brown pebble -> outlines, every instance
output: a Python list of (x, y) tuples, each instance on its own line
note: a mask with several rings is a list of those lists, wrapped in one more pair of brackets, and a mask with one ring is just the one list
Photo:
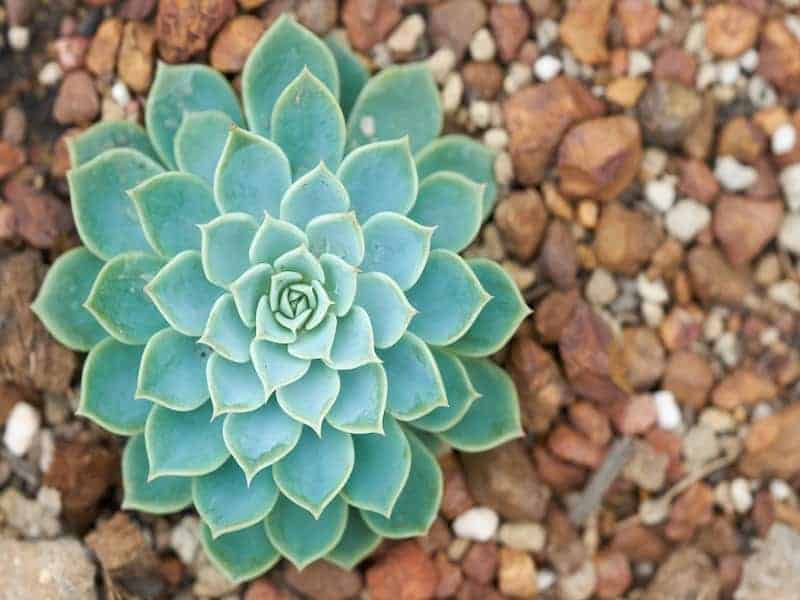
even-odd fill
[(672, 45), (668, 45), (660, 50), (655, 59), (653, 66), (653, 79), (671, 80), (687, 87), (694, 87), (697, 64), (696, 58), (681, 48)]
[(453, 453), (446, 453), (439, 457), (439, 462), (443, 473), (444, 485), (443, 495), (440, 510), (445, 517), (452, 520), (474, 506), (475, 502), (469, 491), (461, 464), (457, 456)]
[(86, 59), (86, 65), (89, 71), (99, 76), (106, 76), (113, 73), (123, 33), (123, 21), (118, 18), (108, 18), (100, 24), (91, 42)]
[(5, 141), (0, 141), (0, 180), (11, 174), (24, 165), (26, 161), (26, 153), (24, 149)]
[(729, 410), (744, 406), (748, 407), (773, 400), (778, 395), (778, 388), (769, 377), (750, 368), (739, 368), (729, 374), (717, 384), (712, 393), (712, 402), (717, 406)]
[(696, 600), (718, 600), (721, 586), (718, 573), (708, 556), (692, 546), (686, 546), (673, 552), (667, 560), (660, 565), (656, 574), (645, 593), (646, 600), (674, 600), (680, 598), (692, 598)]
[(372, 600), (430, 600), (434, 595), (437, 585), (437, 570), (432, 560), (425, 554), (417, 543), (413, 540), (399, 543), (389, 549), (383, 557), (366, 570), (366, 588)]
[(612, 0), (578, 0), (570, 4), (560, 24), (560, 36), (562, 41), (572, 52), (579, 61), (589, 64), (605, 63), (608, 59), (608, 49), (606, 45), (606, 38), (611, 8), (613, 4)]
[(233, 19), (226, 24), (216, 37), (212, 45), (210, 53), (210, 62), (213, 67), (226, 73), (238, 73), (243, 67), (248, 56), (265, 29), (264, 23), (256, 17), (249, 15), (242, 15)]
[(740, 116), (729, 120), (722, 128), (719, 134), (717, 145), (717, 153), (721, 156), (731, 156), (744, 163), (753, 164), (764, 152), (767, 142), (766, 136), (758, 126), (751, 120)]
[[(748, 432), (745, 441), (745, 451), (738, 466), (745, 476), (754, 478), (778, 477), (787, 479), (796, 474), (798, 461), (800, 460), (800, 404), (792, 404), (754, 423)], [(767, 507), (761, 507), (762, 512), (770, 512)], [(767, 527), (772, 523), (764, 523)]]
[(784, 216), (783, 202), (779, 199), (773, 200), (760, 200), (742, 196), (726, 195), (717, 201), (714, 209), (712, 225), (715, 236), (719, 241), (730, 263), (735, 266), (748, 263), (760, 253), (762, 249), (774, 239), (778, 233)]
[(691, 539), (698, 528), (710, 522), (713, 517), (714, 492), (711, 487), (703, 482), (696, 482), (676, 498), (670, 509), (668, 521), (665, 528), (666, 537), (676, 542), (685, 542)]
[(461, 73), (467, 94), (481, 100), (494, 100), (501, 90), (503, 81), (504, 73), (502, 68), (496, 62), (480, 62), (472, 61), (465, 64), (462, 68)]
[(515, 59), (521, 45), (529, 35), (531, 25), (530, 18), (524, 7), (519, 4), (504, 3), (491, 5), (489, 19), (496, 42), (500, 58), (505, 62), (509, 62)]
[(485, 4), (479, 0), (445, 0), (432, 5), (429, 10), (428, 27), (435, 48), (450, 47), (458, 58), (464, 54), (475, 32), (487, 22), (487, 10)]
[(489, 584), (493, 579), (496, 571), (498, 559), (498, 554), (497, 545), (493, 542), (480, 542), (472, 544), (463, 559), (461, 565), (465, 576), (474, 581), (481, 584)]
[(363, 51), (369, 50), (376, 44), (384, 40), (402, 18), (398, 2), (391, 0), (383, 2), (375, 2), (371, 0), (345, 0), (341, 10), (341, 19), (347, 31), (350, 42), (355, 49)]
[(523, 551), (510, 548), (502, 547), (499, 553), (498, 586), (501, 593), (512, 598), (530, 599), (537, 595), (536, 565), (530, 555)]
[(86, 71), (76, 70), (67, 74), (61, 84), (53, 108), (53, 115), (56, 121), (62, 125), (77, 124), (88, 124), (96, 118), (100, 109), (100, 102), (91, 77)]
[(442, 599), (451, 597), (457, 592), (463, 581), (463, 575), (458, 565), (451, 563), (444, 552), (436, 553), (434, 560), (438, 574), (438, 582), (435, 593), (435, 597)]
[(709, 205), (720, 191), (720, 185), (710, 168), (703, 161), (691, 159), (681, 161), (680, 177), (678, 189), (682, 194)]
[(688, 253), (688, 264), (693, 288), (700, 299), (704, 302), (718, 302), (736, 304), (742, 303), (751, 286), (750, 276), (747, 272), (735, 269), (715, 247), (697, 246)]
[(317, 600), (346, 600), (358, 595), (362, 591), (363, 583), (361, 574), (354, 570), (346, 570), (324, 560), (319, 560), (307, 566), (301, 571), (290, 564), (284, 572), (284, 577), (289, 586), (301, 594)]
[(574, 238), (568, 226), (560, 221), (552, 221), (548, 227), (540, 253), (540, 259), (543, 272), (559, 289), (566, 290), (575, 287), (578, 267), (577, 250)]
[(190, 3), (182, 0), (159, 0), (155, 23), (159, 54), (166, 61), (171, 63), (184, 62), (196, 54), (207, 49), (209, 41), (222, 25), (236, 14), (236, 0), (194, 0)]
[(715, 54), (724, 58), (734, 58), (753, 46), (757, 38), (760, 20), (757, 14), (733, 2), (723, 2), (706, 9), (704, 13), (704, 20), (706, 28), (705, 40), (707, 48)]
[(787, 26), (782, 19), (775, 18), (769, 21), (763, 29), (759, 51), (759, 73), (771, 83), (786, 93), (795, 94), (800, 93), (800, 41)]
[(596, 231), (594, 243), (594, 251), (600, 265), (614, 272), (632, 276), (647, 262), (659, 246), (663, 237), (660, 227), (646, 215), (626, 208), (614, 202), (603, 209)]
[(495, 222), (509, 252), (515, 257), (523, 261), (530, 260), (535, 254), (544, 234), (549, 219), (541, 197), (535, 189), (528, 189), (523, 191), (513, 192), (499, 203), (495, 210)]
[(652, 82), (639, 100), (638, 112), (645, 139), (651, 143), (669, 148), (674, 148), (681, 145), (700, 120), (703, 110), (703, 100), (693, 88), (669, 80), (663, 79)]
[(296, 12), (298, 20), (301, 24), (315, 33), (320, 36), (329, 32), (336, 24), (338, 13), (337, 0), (299, 0), (296, 4)]
[(556, 456), (566, 461), (595, 470), (602, 463), (605, 453), (603, 448), (595, 444), (588, 438), (571, 427), (562, 424), (556, 426), (548, 437), (548, 449)]
[(668, 360), (662, 383), (663, 388), (672, 392), (679, 403), (699, 410), (705, 405), (714, 380), (713, 372), (707, 359), (697, 353), (687, 350), (673, 353)]
[(144, 93), (150, 86), (153, 75), (153, 63), (155, 44), (155, 29), (152, 25), (141, 22), (132, 21), (125, 24), (123, 36), (117, 64), (117, 71), (122, 81), (135, 92)]
[(640, 47), (648, 43), (657, 34), (660, 13), (657, 7), (649, 0), (619, 0), (616, 4), (616, 13), (622, 24), (626, 44), (631, 47)]
[(665, 368), (665, 352), (658, 336), (652, 329), (645, 327), (630, 327), (623, 330), (622, 352), (626, 378), (629, 384), (637, 391), (643, 391), (652, 387), (661, 377)]
[(533, 454), (537, 472), (545, 483), (558, 493), (565, 493), (582, 488), (587, 478), (587, 471), (583, 468), (571, 463), (558, 459), (542, 445), (536, 445)]
[[(72, 214), (68, 206), (54, 195), (46, 191), (40, 191), (20, 181), (12, 179), (6, 183), (2, 190), (9, 207), (14, 210), (14, 224), (15, 232), (32, 246), (39, 248), (52, 248), (62, 241), (73, 228)], [(2, 152), (2, 142), (0, 142), (0, 155)]]
[(597, 554), (594, 558), (594, 563), (597, 580), (595, 592), (600, 600), (615, 600), (624, 596), (632, 582), (632, 575), (628, 559), (622, 552), (606, 551)]

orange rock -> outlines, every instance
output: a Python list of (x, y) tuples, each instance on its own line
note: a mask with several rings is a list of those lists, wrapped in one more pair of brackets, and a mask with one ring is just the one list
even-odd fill
[(210, 53), (210, 62), (214, 68), (227, 73), (238, 73), (243, 67), (248, 56), (265, 29), (264, 23), (259, 18), (249, 15), (241, 15), (228, 22), (216, 37), (213, 43)]
[(438, 458), (442, 470), (444, 483), (443, 496), (440, 509), (443, 515), (449, 519), (453, 519), (474, 506), (475, 504), (467, 485), (463, 470), (457, 456), (453, 453), (447, 453)]
[(698, 354), (687, 350), (676, 352), (670, 356), (662, 383), (663, 388), (672, 392), (678, 402), (698, 410), (704, 406), (714, 381), (714, 375), (708, 360)]
[(4, 141), (0, 140), (0, 180), (12, 173), (26, 163), (26, 154), (24, 149)]
[(530, 555), (523, 551), (505, 547), (501, 547), (499, 553), (498, 584), (501, 593), (512, 598), (534, 598), (538, 593), (536, 574), (536, 566)]
[(710, 168), (703, 162), (699, 160), (690, 159), (681, 162), (680, 177), (678, 188), (680, 192), (694, 199), (709, 205), (720, 191), (720, 185)]
[[(485, 24), (487, 19), (487, 11), (485, 3), (479, 0), (445, 0), (433, 4), (429, 10), (428, 26), (431, 38), (436, 47), (449, 47), (454, 51), (457, 57), (462, 57), (475, 32)], [(391, 4), (394, 0), (376, 2), (372, 0), (366, 0), (363, 4)]]
[(640, 47), (651, 41), (657, 32), (660, 13), (656, 5), (649, 0), (619, 0), (616, 5), (616, 13), (622, 24), (626, 44), (631, 47)]
[(647, 84), (647, 79), (640, 77), (619, 77), (611, 82), (606, 88), (605, 93), (607, 99), (617, 104), (626, 108), (632, 108), (638, 101)]
[(758, 421), (750, 428), (745, 443), (745, 451), (739, 463), (739, 470), (748, 477), (761, 478), (774, 476), (788, 479), (797, 473), (800, 456), (800, 404), (793, 404), (788, 407)]
[(769, 243), (775, 238), (783, 220), (784, 212), (782, 200), (760, 200), (742, 196), (726, 195), (717, 202), (714, 210), (712, 226), (715, 236), (719, 241), (730, 263), (736, 265), (748, 263)]
[(155, 41), (155, 30), (153, 26), (147, 23), (136, 21), (131, 21), (125, 24), (117, 65), (117, 70), (120, 77), (134, 92), (144, 93), (150, 87), (153, 73), (153, 61)]
[(351, 43), (355, 49), (364, 51), (369, 49), (386, 38), (391, 31), (402, 19), (399, 4), (396, 0), (388, 0), (381, 2), (375, 2), (371, 0), (346, 0), (342, 8), (341, 18), (346, 28)]
[(677, 498), (670, 509), (669, 520), (665, 528), (665, 535), (673, 541), (684, 542), (692, 538), (697, 528), (710, 522), (713, 517), (713, 508), (714, 494), (712, 488), (703, 482), (696, 482)]
[(236, 0), (160, 0), (158, 4), (158, 8), (155, 22), (159, 53), (164, 60), (172, 63), (185, 61), (194, 55), (206, 49), (210, 39), (222, 26), (225, 22), (236, 14)]
[(123, 20), (116, 18), (110, 18), (103, 21), (98, 28), (88, 49), (85, 62), (89, 71), (99, 76), (109, 75), (113, 73), (123, 32)]
[(704, 20), (706, 27), (706, 47), (715, 54), (727, 58), (733, 58), (752, 47), (757, 39), (760, 20), (758, 14), (738, 4), (730, 2), (724, 2), (707, 9), (704, 14)]
[(760, 49), (759, 73), (782, 91), (795, 94), (800, 93), (800, 41), (785, 24), (782, 19), (773, 19), (767, 23), (762, 32)]
[(696, 246), (688, 254), (688, 264), (693, 288), (697, 296), (704, 302), (717, 302), (735, 304), (740, 304), (750, 289), (751, 283), (749, 273), (743, 270), (734, 269), (716, 248), (709, 246)]
[(595, 593), (600, 600), (614, 600), (623, 597), (632, 582), (632, 575), (629, 562), (625, 555), (620, 552), (611, 551), (598, 553), (594, 559), (594, 563), (597, 580)]
[(697, 64), (696, 58), (684, 50), (675, 46), (669, 45), (663, 48), (658, 54), (653, 66), (653, 77), (656, 79), (661, 79), (673, 81), (688, 87), (694, 87)]
[(561, 493), (573, 491), (582, 487), (587, 477), (587, 470), (570, 463), (561, 460), (552, 455), (544, 446), (540, 445), (534, 448), (534, 457), (536, 465), (536, 471), (540, 476), (544, 482), (554, 490)]
[(492, 5), (490, 12), (489, 19), (495, 37), (500, 58), (504, 61), (508, 62), (515, 59), (522, 43), (526, 40), (530, 32), (531, 22), (527, 12), (520, 4), (506, 3), (497, 3)]
[(540, 195), (534, 188), (521, 191), (513, 192), (500, 202), (495, 209), (495, 222), (509, 252), (516, 257), (524, 261), (529, 260), (533, 257), (543, 237), (548, 221), (548, 215)]
[(728, 410), (743, 406), (748, 407), (764, 402), (773, 400), (778, 395), (778, 388), (768, 377), (749, 368), (740, 368), (728, 375), (715, 387), (712, 393), (712, 400), (715, 405)]
[(416, 541), (405, 541), (389, 549), (381, 560), (371, 566), (366, 572), (366, 586), (371, 600), (429, 600), (433, 597), (437, 584), (437, 571), (433, 562), (422, 550)]
[(614, 202), (603, 209), (595, 234), (594, 251), (600, 265), (612, 271), (633, 276), (647, 262), (659, 246), (663, 235), (660, 229), (652, 219), (642, 213), (627, 209)]
[(766, 136), (755, 123), (745, 117), (740, 116), (732, 119), (725, 124), (720, 131), (717, 148), (717, 154), (721, 156), (729, 155), (734, 157), (741, 162), (752, 164), (763, 154), (767, 143)]
[(606, 62), (609, 57), (606, 41), (607, 32), (612, 0), (579, 0), (571, 3), (560, 25), (560, 36), (562, 41), (570, 49), (577, 59), (588, 64), (596, 64)]
[(631, 561), (640, 562), (640, 561), (659, 562), (667, 555), (668, 547), (661, 537), (653, 529), (639, 525), (630, 525), (616, 529), (610, 546), (612, 550), (622, 553)]

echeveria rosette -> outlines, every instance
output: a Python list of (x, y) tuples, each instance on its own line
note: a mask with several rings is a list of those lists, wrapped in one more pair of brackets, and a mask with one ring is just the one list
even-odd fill
[(33, 308), (58, 340), (73, 349), (87, 352), (79, 412), (114, 433), (130, 436), (123, 458), (124, 507), (155, 513), (172, 513), (193, 504), (203, 521), (202, 543), (215, 563), (234, 580), (251, 579), (285, 556), (300, 568), (321, 557), (349, 568), (369, 554), (381, 539), (423, 535), (436, 517), (443, 480), (432, 450), (442, 442), (464, 451), (483, 451), (521, 434), (516, 394), (508, 375), (487, 358), (506, 343), (528, 311), (512, 281), (496, 263), (482, 259), (464, 260), (458, 255), (474, 238), (496, 199), (490, 151), (462, 136), (438, 137), (443, 122), (437, 91), (425, 66), (392, 66), (370, 80), (355, 56), (333, 39), (323, 42), (288, 18), (281, 18), (267, 31), (251, 55), (243, 72), (243, 111), (228, 81), (204, 65), (160, 66), (147, 103), (146, 130), (126, 122), (97, 124), (70, 144), (73, 169), (68, 175), (77, 229), (85, 245), (60, 256), (49, 272)]

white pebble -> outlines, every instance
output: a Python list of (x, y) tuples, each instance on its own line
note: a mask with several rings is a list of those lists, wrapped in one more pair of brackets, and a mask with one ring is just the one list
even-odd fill
[(734, 60), (729, 60), (727, 61), (720, 61), (718, 68), (718, 79), (721, 84), (731, 86), (735, 84), (739, 78), (741, 73), (740, 70), (740, 66), (738, 62)]
[(722, 156), (717, 158), (714, 173), (718, 181), (727, 189), (731, 191), (741, 191), (746, 189), (755, 184), (758, 178), (758, 173), (754, 168), (744, 165), (732, 156)]
[(750, 489), (750, 485), (748, 481), (742, 478), (736, 478), (731, 482), (730, 489), (730, 498), (734, 508), (738, 513), (743, 514), (747, 513), (750, 509), (752, 507), (753, 501), (752, 493)]
[(481, 62), (486, 62), (494, 59), (496, 48), (494, 39), (488, 29), (484, 27), (478, 30), (473, 37), (469, 47), (470, 53), (474, 60)]
[(61, 67), (54, 60), (45, 64), (39, 72), (38, 75), (38, 80), (41, 85), (48, 87), (55, 85), (61, 78), (63, 74)]
[(527, 65), (520, 62), (513, 62), (508, 69), (508, 73), (504, 79), (503, 86), (505, 92), (510, 95), (517, 91), (532, 81), (532, 69)]
[(701, 53), (705, 48), (705, 25), (703, 21), (695, 21), (689, 29), (685, 37), (684, 45), (684, 49), (688, 52), (695, 55)]
[(762, 77), (755, 75), (750, 78), (747, 90), (749, 100), (753, 103), (756, 108), (767, 108), (775, 105), (777, 101), (778, 96), (774, 88), (767, 83)]
[(709, 208), (703, 204), (693, 199), (683, 199), (676, 203), (667, 213), (665, 220), (665, 226), (670, 235), (683, 242), (689, 242), (695, 238), (709, 223), (711, 219), (711, 212)]
[(618, 288), (614, 279), (610, 272), (602, 268), (598, 268), (593, 271), (586, 285), (585, 292), (586, 297), (591, 303), (602, 306), (610, 303), (618, 296)]
[(456, 57), (454, 51), (446, 46), (438, 50), (427, 59), (426, 63), (434, 78), (438, 83), (443, 83), (454, 67), (456, 62)]
[(391, 51), (400, 54), (407, 54), (412, 52), (415, 48), (419, 39), (425, 30), (426, 24), (424, 19), (418, 13), (414, 13), (405, 18), (394, 30), (387, 40), (387, 45)]
[(537, 588), (539, 592), (545, 591), (552, 587), (556, 581), (556, 576), (554, 572), (548, 569), (542, 569), (537, 571), (536, 578)]
[(545, 547), (547, 532), (544, 526), (535, 522), (511, 522), (503, 524), (499, 529), (498, 534), (498, 541), (505, 546), (515, 549), (530, 552), (541, 552)]
[(771, 138), (771, 146), (773, 154), (778, 155), (786, 154), (792, 150), (796, 144), (797, 134), (795, 127), (790, 123), (785, 123), (776, 129)]
[(514, 175), (513, 166), (510, 154), (505, 151), (498, 153), (493, 166), (495, 177), (497, 181), (500, 185), (509, 185), (513, 180)]
[(683, 423), (682, 415), (680, 409), (677, 404), (673, 393), (666, 390), (661, 390), (652, 394), (657, 416), (657, 421), (660, 428), (667, 430), (673, 430), (679, 428)]
[(781, 502), (788, 501), (794, 494), (792, 489), (783, 479), (773, 479), (769, 485), (769, 491), (774, 500)]
[(463, 80), (458, 72), (452, 72), (446, 79), (442, 92), (442, 103), (444, 112), (450, 114), (456, 111), (460, 107), (464, 89)]
[(659, 304), (666, 304), (669, 300), (669, 293), (663, 280), (659, 279), (652, 281), (642, 272), (637, 278), (637, 292), (643, 300)]
[(125, 108), (131, 100), (131, 96), (127, 87), (123, 81), (119, 80), (114, 83), (111, 89), (111, 98), (120, 106)]
[(735, 366), (739, 362), (741, 355), (741, 350), (740, 345), (735, 333), (731, 331), (726, 331), (718, 336), (715, 341), (713, 347), (714, 352), (722, 361), (726, 366), (731, 367)]
[(628, 63), (628, 77), (638, 77), (647, 74), (652, 70), (652, 61), (649, 55), (640, 50), (632, 50), (629, 52)]
[(502, 150), (506, 148), (508, 144), (509, 138), (508, 134), (504, 128), (494, 127), (487, 130), (484, 135), (483, 142), (489, 147), (495, 150)]
[(559, 26), (557, 22), (551, 19), (544, 19), (536, 26), (536, 38), (539, 49), (545, 49), (559, 38)]
[(34, 438), (40, 429), (41, 423), (41, 418), (38, 412), (31, 405), (26, 402), (16, 402), (7, 418), (4, 436), (4, 443), (11, 453), (16, 456), (23, 456), (30, 448)]
[(491, 107), (488, 102), (481, 100), (475, 100), (470, 104), (469, 111), (470, 119), (475, 126), (482, 129), (488, 127), (491, 121)]
[(669, 176), (661, 179), (647, 182), (645, 186), (645, 197), (650, 204), (660, 212), (665, 212), (671, 208), (674, 202), (676, 197), (675, 180)]
[(497, 531), (499, 523), (499, 518), (497, 513), (489, 507), (474, 507), (461, 514), (454, 520), (452, 525), (454, 533), (458, 537), (483, 542), (493, 539)]
[(742, 69), (748, 72), (754, 72), (757, 68), (759, 64), (759, 53), (755, 49), (751, 48), (742, 54), (739, 58), (739, 63)]
[(781, 187), (789, 210), (793, 212), (800, 212), (800, 163), (796, 163), (782, 170), (779, 176)]
[(781, 247), (794, 254), (800, 257), (800, 213), (791, 213), (784, 218), (778, 237), (778, 242)]
[(784, 22), (787, 28), (793, 33), (796, 38), (800, 39), (800, 18), (796, 15), (791, 14), (787, 14), (784, 19)]
[(556, 76), (561, 72), (562, 64), (559, 59), (551, 55), (543, 55), (537, 59), (534, 65), (534, 72), (537, 78), (542, 81), (548, 81)]
[(704, 63), (700, 65), (695, 78), (695, 85), (698, 90), (704, 90), (716, 82), (719, 76), (719, 72), (716, 64), (712, 63)]
[(800, 312), (800, 283), (790, 280), (784, 280), (770, 285), (767, 291), (769, 298), (778, 303), (783, 305), (792, 310)]
[(665, 316), (662, 305), (646, 301), (641, 304), (642, 315), (646, 324), (652, 328), (656, 328), (660, 326)]
[(28, 48), (30, 40), (30, 32), (29, 28), (21, 26), (11, 26), (8, 30), (8, 42), (12, 50), (17, 51), (22, 51)]

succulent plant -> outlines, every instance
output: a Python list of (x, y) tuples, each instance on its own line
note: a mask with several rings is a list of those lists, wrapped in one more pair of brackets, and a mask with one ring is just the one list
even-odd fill
[(247, 61), (242, 78), (243, 113), (233, 89), (221, 75), (203, 65), (160, 66), (146, 104), (146, 130), (127, 122), (99, 123), (71, 142), (68, 180), (76, 225), (84, 245), (62, 254), (49, 271), (33, 308), (59, 342), (88, 355), (83, 369), (79, 413), (117, 434), (131, 436), (123, 454), (124, 507), (159, 514), (179, 511), (193, 504), (202, 520), (202, 542), (211, 559), (233, 580), (251, 579), (285, 556), (300, 568), (321, 557), (349, 568), (369, 554), (381, 539), (424, 535), (435, 518), (442, 494), (442, 477), (433, 451), (443, 442), (463, 451), (481, 451), (521, 434), (516, 392), (507, 374), (487, 358), (506, 343), (528, 310), (513, 282), (497, 264), (481, 258), (465, 260), (458, 255), (474, 238), (496, 199), (490, 151), (464, 136), (439, 136), (443, 121), (436, 88), (424, 65), (392, 66), (371, 79), (353, 54), (336, 39), (321, 40), (288, 18), (280, 18), (263, 36)]

